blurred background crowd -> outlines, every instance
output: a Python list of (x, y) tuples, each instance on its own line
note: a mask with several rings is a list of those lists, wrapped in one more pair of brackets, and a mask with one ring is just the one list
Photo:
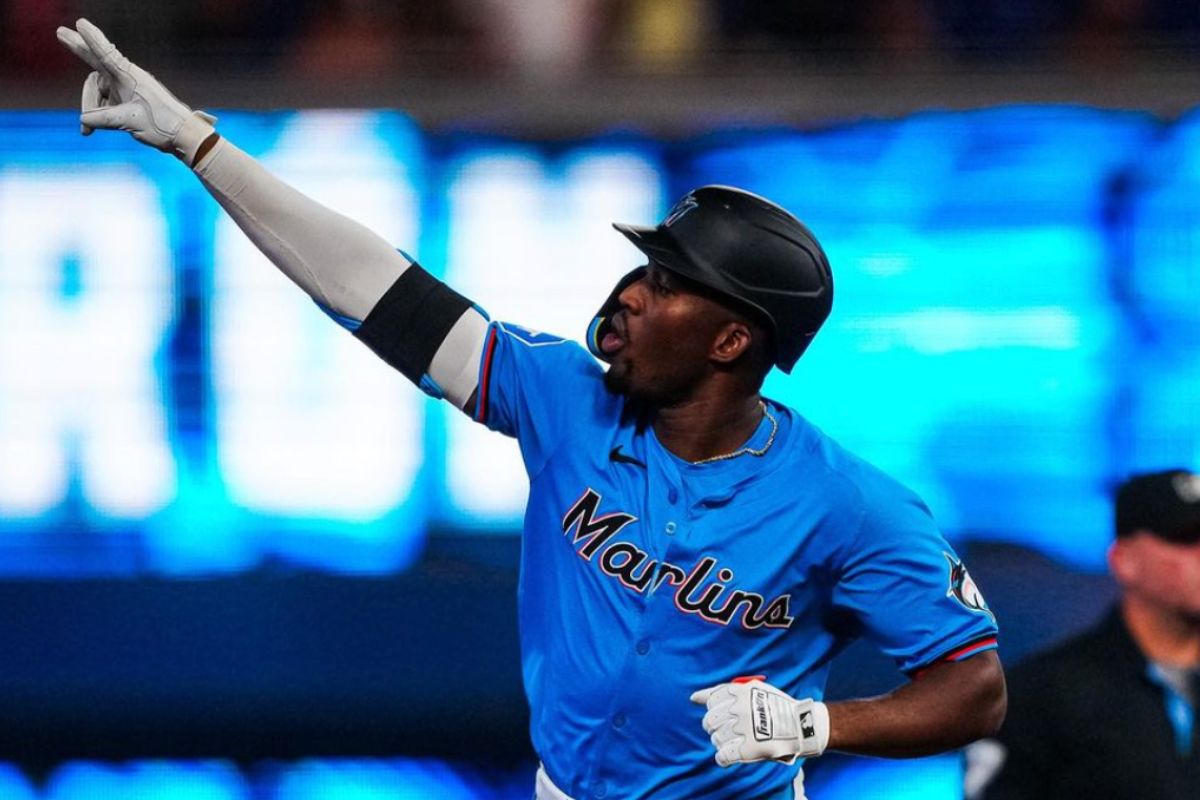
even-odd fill
[(1200, 50), (1200, 4), (1167, 0), (983, 0), (966, 4), (949, 0), (787, 0), (765, 3), (748, 0), (453, 0), (435, 3), (412, 0), (204, 0), (187, 4), (138, 2), (134, 0), (5, 0), (0, 3), (0, 70), (27, 78), (52, 76), (75, 67), (46, 37), (60, 21), (82, 16), (104, 20), (114, 39), (163, 68), (206, 65), (216, 55), (223, 67), (328, 76), (332, 73), (366, 78), (383, 71), (490, 73), (500, 70), (550, 80), (590, 71), (711, 70), (758, 63), (817, 62), (834, 65), (870, 61), (989, 61), (1001, 63), (1071, 62), (1082, 68), (1134, 59), (1193, 55)]

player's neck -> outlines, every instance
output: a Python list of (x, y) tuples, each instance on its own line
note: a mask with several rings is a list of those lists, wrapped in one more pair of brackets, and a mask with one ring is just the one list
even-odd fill
[(691, 398), (671, 406), (660, 408), (654, 413), (652, 425), (659, 442), (672, 453), (685, 460), (695, 462), (731, 453), (740, 449), (753, 434), (764, 417), (759, 394), (731, 398), (715, 392)]
[(1135, 642), (1149, 660), (1169, 666), (1188, 667), (1200, 665), (1200, 621), (1179, 614), (1167, 613), (1133, 594), (1127, 594), (1122, 601), (1122, 613), (1127, 626)]

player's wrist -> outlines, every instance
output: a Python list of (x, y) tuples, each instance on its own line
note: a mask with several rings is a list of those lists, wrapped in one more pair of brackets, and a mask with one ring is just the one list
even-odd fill
[(793, 709), (799, 734), (796, 756), (802, 758), (811, 758), (821, 756), (828, 747), (831, 733), (831, 727), (829, 710), (825, 703), (806, 698), (794, 701)]
[(202, 111), (192, 111), (185, 115), (171, 142), (172, 153), (190, 167), (194, 167), (203, 156), (210, 150), (216, 140), (209, 141), (216, 133), (213, 125), (216, 121), (215, 117)]
[(195, 171), (199, 171), (208, 159), (217, 149), (217, 145), (221, 142), (222, 138), (215, 130), (201, 145), (197, 151), (190, 166)]

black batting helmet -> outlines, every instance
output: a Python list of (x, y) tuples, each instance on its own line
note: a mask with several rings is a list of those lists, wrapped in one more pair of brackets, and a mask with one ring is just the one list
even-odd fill
[[(759, 314), (771, 333), (776, 366), (788, 374), (832, 310), (833, 280), (827, 257), (809, 229), (783, 208), (757, 195), (733, 187), (707, 186), (694, 190), (677, 203), (662, 223), (655, 227), (613, 224), (654, 263), (738, 301)], [(587, 344), (594, 355), (606, 360), (599, 347), (612, 315), (620, 309), (618, 294), (644, 274), (642, 267), (623, 277), (589, 326)]]

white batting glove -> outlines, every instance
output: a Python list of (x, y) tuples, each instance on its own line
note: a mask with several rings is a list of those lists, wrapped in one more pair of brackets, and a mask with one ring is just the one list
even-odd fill
[(99, 29), (85, 19), (79, 19), (74, 30), (68, 27), (58, 27), (57, 36), (64, 45), (94, 70), (85, 81), (82, 96), (81, 133), (86, 136), (96, 128), (124, 130), (132, 134), (135, 139), (163, 151), (172, 153), (189, 165), (203, 142), (214, 132), (215, 117), (202, 111), (194, 111), (175, 97), (151, 74), (125, 58)]
[(800, 757), (814, 757), (822, 754), (828, 743), (830, 731), (829, 714), (825, 704), (811, 699), (796, 700), (762, 680), (754, 679), (720, 684), (694, 693), (690, 701), (708, 707), (702, 723), (716, 750), (715, 760), (720, 767), (727, 767), (735, 763), (774, 760), (790, 764)]

